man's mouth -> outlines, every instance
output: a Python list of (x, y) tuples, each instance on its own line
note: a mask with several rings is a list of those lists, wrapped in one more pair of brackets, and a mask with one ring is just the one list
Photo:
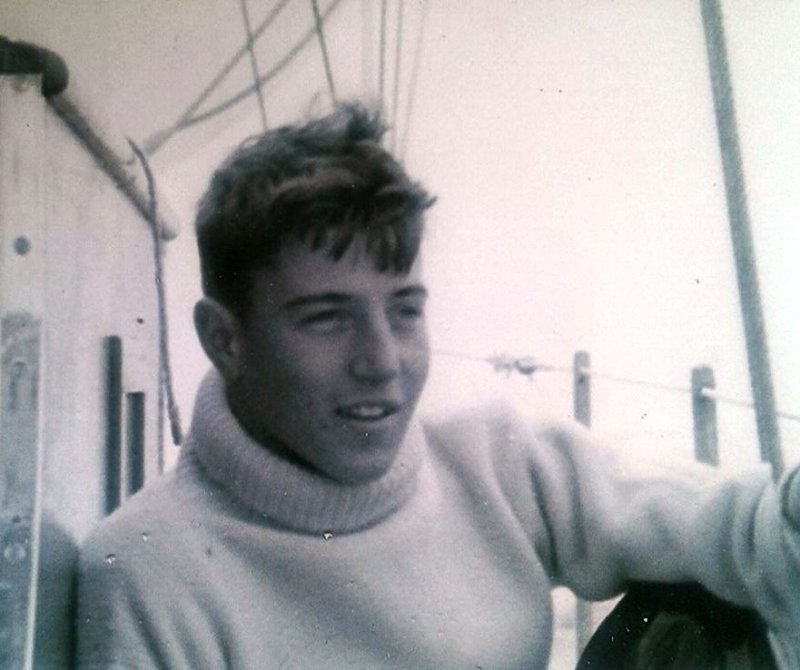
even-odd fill
[(368, 422), (379, 421), (398, 412), (400, 408), (399, 404), (392, 402), (381, 402), (369, 402), (355, 403), (339, 407), (336, 411), (337, 415), (348, 420), (364, 421)]

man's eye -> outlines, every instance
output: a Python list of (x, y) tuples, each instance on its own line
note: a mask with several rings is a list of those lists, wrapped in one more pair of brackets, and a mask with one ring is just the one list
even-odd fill
[(326, 311), (314, 313), (304, 317), (300, 320), (300, 326), (304, 329), (325, 333), (338, 331), (347, 327), (349, 320), (348, 313), (338, 310), (326, 310)]
[(423, 306), (415, 304), (405, 304), (399, 305), (394, 309), (394, 316), (396, 320), (405, 325), (411, 325), (420, 319), (424, 317), (424, 310)]

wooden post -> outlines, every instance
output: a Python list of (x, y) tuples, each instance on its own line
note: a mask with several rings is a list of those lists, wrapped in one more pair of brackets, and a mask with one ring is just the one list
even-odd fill
[(588, 352), (580, 351), (575, 354), (573, 366), (574, 380), (574, 419), (587, 427), (591, 427), (591, 381), (590, 376), (584, 372), (590, 368), (590, 356)]
[[(588, 427), (591, 425), (591, 382), (590, 375), (586, 373), (590, 366), (590, 357), (588, 352), (580, 351), (575, 354), (573, 364), (573, 374), (574, 384), (573, 388), (574, 414), (575, 420)], [(591, 603), (578, 598), (576, 606), (576, 650), (579, 657), (592, 635), (593, 627)]]
[(106, 468), (105, 507), (106, 514), (111, 514), (119, 505), (121, 501), (121, 484), (122, 476), (121, 459), (122, 437), (122, 340), (117, 336), (109, 336), (104, 339), (106, 370), (106, 436), (105, 440)]
[(129, 496), (135, 494), (143, 487), (145, 478), (145, 393), (141, 392), (126, 393), (126, 438), (127, 460), (127, 491)]
[(771, 463), (773, 478), (777, 480), (783, 469), (779, 429), (769, 362), (765, 324), (762, 310), (742, 165), (721, 11), (718, 0), (701, 0), (701, 5), (724, 178), (729, 219), (744, 327), (748, 361), (762, 460)]
[(703, 395), (703, 389), (715, 389), (715, 382), (713, 370), (705, 365), (693, 368), (691, 378), (695, 457), (699, 461), (714, 465), (719, 465), (716, 409), (716, 400)]

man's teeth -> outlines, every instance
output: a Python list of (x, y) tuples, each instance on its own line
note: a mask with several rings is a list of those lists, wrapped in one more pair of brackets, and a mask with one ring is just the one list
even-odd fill
[(390, 413), (389, 409), (383, 405), (378, 405), (367, 404), (363, 405), (360, 405), (348, 407), (342, 410), (342, 413), (348, 416), (359, 419), (372, 420), (382, 418), (386, 416)]

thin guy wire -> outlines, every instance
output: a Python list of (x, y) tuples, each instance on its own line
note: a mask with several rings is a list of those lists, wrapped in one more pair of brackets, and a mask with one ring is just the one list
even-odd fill
[[(184, 129), (205, 121), (227, 110), (240, 102), (252, 93), (255, 87), (251, 85), (220, 104), (203, 113), (185, 120), (180, 129)], [(316, 31), (313, 26), (292, 48), (283, 58), (266, 73), (260, 76), (259, 82), (262, 86), (282, 71), (315, 36)], [(333, 0), (321, 17), (323, 22), (339, 4), (343, 0)]]
[(379, 44), (379, 103), (382, 109), (384, 101), (385, 60), (386, 42), (386, 26), (387, 0), (381, 0), (381, 14), (380, 21)]
[(403, 136), (399, 152), (399, 158), (401, 162), (404, 160), (406, 152), (411, 124), (412, 115), (416, 94), (421, 62), (422, 47), (424, 40), (425, 31), (429, 2), (423, 1), (422, 14), (420, 21), (420, 28), (415, 50), (410, 81), (407, 95), (406, 118), (403, 127)]
[[(542, 371), (553, 371), (574, 374), (573, 368), (566, 366), (557, 366), (541, 362), (531, 357), (509, 357), (499, 356), (489, 357), (447, 350), (437, 349), (432, 352), (436, 355), (489, 364), (493, 365), (495, 370), (516, 371), (526, 375), (531, 375), (535, 372)], [(688, 387), (679, 386), (596, 372), (590, 368), (581, 368), (577, 371), (582, 375), (603, 379), (613, 382), (665, 391), (683, 393), (689, 395), (693, 395), (693, 390)], [(703, 397), (722, 403), (755, 409), (754, 402), (734, 398), (720, 394), (716, 390), (709, 387), (703, 387), (700, 392)], [(787, 412), (777, 411), (777, 416), (786, 420), (800, 422), (800, 415)]]
[[(211, 81), (195, 100), (191, 103), (174, 124), (151, 135), (143, 144), (143, 148), (146, 154), (152, 156), (172, 138), (176, 133), (185, 128), (184, 122), (192, 117), (194, 113), (206, 100), (221, 82), (232, 70), (239, 61), (247, 52), (247, 44), (237, 51), (221, 70)], [(288, 4), (289, 0), (278, 0), (277, 4), (269, 14), (254, 31), (253, 36), (254, 41), (272, 24), (284, 7)]]
[(240, 4), (242, 13), (247, 40), (247, 45), (249, 53), (253, 78), (256, 89), (262, 126), (264, 133), (268, 130), (264, 98), (262, 88), (259, 82), (259, 73), (257, 60), (254, 45), (254, 40), (247, 5), (247, 0), (240, 0)]
[(322, 19), (320, 14), (317, 0), (311, 0), (315, 23), (315, 28), (318, 38), (321, 50), (327, 80), (332, 101), (335, 104), (337, 100), (331, 66), (324, 36), (322, 24)]
[[(496, 370), (516, 371), (526, 375), (531, 375), (535, 372), (542, 371), (553, 371), (573, 374), (573, 367), (563, 366), (556, 366), (540, 362), (531, 357), (490, 357), (474, 355), (468, 353), (437, 349), (432, 352), (436, 355), (478, 362), (492, 364)], [(684, 393), (690, 395), (694, 392), (690, 388), (601, 373), (595, 371), (589, 368), (580, 368), (579, 373), (583, 375), (599, 378), (614, 382), (666, 391)], [(753, 402), (730, 397), (719, 394), (715, 389), (704, 387), (700, 392), (703, 397), (719, 402), (754, 409), (755, 405)], [(800, 415), (791, 413), (778, 411), (776, 416), (786, 420), (800, 422)]]
[[(450, 351), (443, 349), (437, 349), (432, 352), (438, 356), (445, 356), (478, 363), (488, 363), (494, 366), (495, 370), (517, 371), (523, 374), (531, 375), (535, 372), (542, 371), (573, 373), (572, 367), (553, 365), (542, 363), (529, 356), (518, 357), (510, 356), (479, 356), (458, 351)], [(692, 395), (693, 390), (686, 386), (677, 386), (627, 377), (596, 372), (590, 368), (580, 368), (577, 372), (588, 377), (593, 377), (623, 384)], [(702, 396), (722, 403), (744, 407), (755, 408), (755, 404), (748, 400), (741, 400), (720, 394), (715, 389), (704, 387), (699, 391)], [(783, 419), (800, 422), (800, 414), (793, 414), (789, 412), (777, 412), (778, 416)]]
[(604, 373), (599, 373), (590, 368), (580, 368), (580, 373), (584, 375), (624, 384), (637, 386), (659, 390), (691, 394), (692, 390), (688, 387), (667, 384), (658, 382), (654, 382), (632, 378)]
[[(756, 404), (751, 401), (734, 398), (717, 393), (715, 390), (708, 387), (704, 387), (700, 391), (703, 397), (714, 400), (718, 402), (729, 404), (742, 407), (754, 409)], [(781, 411), (776, 411), (776, 415), (780, 418), (791, 421), (800, 422), (800, 415)]]
[(371, 73), (371, 57), (370, 48), (372, 44), (373, 30), (372, 0), (362, 0), (361, 7), (361, 62), (362, 89), (367, 93), (371, 88), (373, 83), (370, 77)]
[(557, 366), (537, 361), (534, 357), (490, 356), (481, 356), (463, 352), (458, 352), (449, 350), (437, 349), (432, 352), (436, 355), (476, 362), (487, 363), (498, 369), (515, 369), (526, 374), (531, 374), (536, 371), (572, 372), (572, 367), (561, 366)]
[(397, 136), (399, 129), (397, 117), (399, 98), (401, 70), (402, 42), (403, 18), (403, 0), (397, 0), (397, 22), (395, 52), (395, 65), (391, 123), (392, 127), (391, 152), (394, 153), (397, 142)]

